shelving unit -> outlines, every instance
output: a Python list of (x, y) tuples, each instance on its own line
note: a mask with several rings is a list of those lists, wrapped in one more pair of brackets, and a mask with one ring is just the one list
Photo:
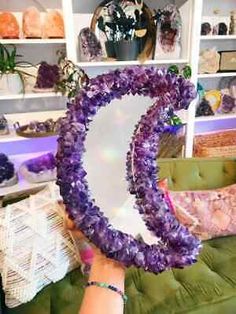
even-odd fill
[(236, 35), (204, 35), (199, 38), (203, 41), (205, 40), (209, 41), (209, 40), (211, 41), (212, 40), (216, 41), (214, 40), (234, 40), (236, 39)]
[(4, 45), (8, 44), (21, 45), (29, 45), (36, 44), (45, 45), (60, 44), (64, 44), (66, 43), (66, 39), (0, 39), (0, 43), (4, 44)]
[(213, 116), (208, 116), (196, 117), (195, 120), (196, 124), (197, 122), (201, 122), (214, 121), (221, 120), (236, 119), (236, 113), (231, 113), (233, 114), (217, 114)]
[[(216, 9), (220, 11), (222, 16), (229, 15), (231, 10), (236, 9), (236, 4), (234, 0), (222, 1), (217, 0), (213, 1), (199, 0), (195, 3), (194, 16), (195, 20), (193, 23), (195, 29), (199, 29), (195, 33), (194, 42), (192, 46), (193, 61), (192, 65), (193, 73), (193, 79), (194, 83), (200, 82), (207, 89), (217, 89), (221, 78), (231, 78), (236, 77), (236, 72), (220, 72), (212, 74), (198, 74), (199, 54), (202, 49), (215, 48), (219, 51), (228, 50), (236, 50), (236, 35), (216, 35), (202, 36), (200, 35), (202, 16), (211, 16)], [(213, 116), (201, 117), (195, 117), (195, 109), (198, 103), (197, 99), (189, 109), (188, 131), (188, 143), (186, 156), (192, 158), (194, 137), (197, 129), (198, 134), (202, 130), (203, 133), (207, 131), (207, 125), (209, 125), (212, 131), (213, 129), (222, 128), (223, 123), (225, 120), (224, 127), (236, 125), (236, 114), (217, 114)]]
[(26, 92), (25, 94), (7, 95), (0, 95), (0, 101), (7, 100), (16, 100), (33, 99), (49, 98), (54, 97), (62, 97), (61, 93), (50, 92), (40, 93), (28, 93)]
[(208, 74), (199, 74), (196, 76), (200, 79), (206, 79), (217, 78), (228, 77), (232, 77), (236, 76), (236, 72), (218, 72), (220, 73)]
[(96, 67), (117, 67), (121, 66), (140, 65), (155, 65), (182, 64), (186, 64), (190, 61), (187, 59), (177, 59), (173, 60), (148, 60), (142, 63), (139, 61), (114, 61), (94, 62), (78, 62), (77, 65), (81, 67), (87, 67), (91, 68)]
[(14, 114), (10, 114), (6, 115), (6, 117), (9, 122), (10, 129), (10, 133), (6, 135), (2, 136), (0, 136), (0, 144), (3, 143), (15, 142), (24, 141), (31, 141), (31, 138), (22, 137), (17, 135), (14, 129), (13, 125), (16, 121), (20, 123), (20, 125), (23, 125), (28, 123), (28, 121), (43, 121), (49, 118), (49, 113), (53, 118), (55, 120), (65, 115), (65, 110), (56, 110), (58, 111), (54, 111), (34, 112), (22, 113)]

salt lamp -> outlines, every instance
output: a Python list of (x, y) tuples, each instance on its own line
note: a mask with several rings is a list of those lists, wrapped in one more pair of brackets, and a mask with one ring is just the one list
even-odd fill
[(42, 28), (40, 16), (40, 13), (38, 9), (34, 7), (28, 7), (23, 13), (23, 33), (25, 38), (41, 38), (42, 34)]
[(45, 19), (44, 30), (44, 37), (47, 38), (63, 38), (65, 37), (64, 28), (64, 23), (62, 15), (56, 10), (52, 10), (48, 12)]
[(8, 12), (2, 12), (0, 15), (0, 38), (5, 38), (12, 39), (19, 38), (19, 34), (20, 32), (18, 23), (15, 16), (12, 13)]

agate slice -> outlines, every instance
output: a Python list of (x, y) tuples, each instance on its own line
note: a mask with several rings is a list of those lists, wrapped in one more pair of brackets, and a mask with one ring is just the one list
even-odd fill
[(19, 38), (19, 34), (20, 32), (18, 23), (15, 16), (12, 13), (8, 12), (4, 12), (0, 14), (0, 38), (9, 39), (17, 39)]
[(0, 153), (0, 188), (11, 186), (16, 184), (17, 182), (17, 175), (16, 175), (13, 163), (11, 163), (6, 155), (2, 153)]
[(28, 160), (23, 163), (20, 168), (20, 172), (23, 177), (28, 181), (34, 183), (46, 182), (51, 181), (56, 179), (57, 172), (56, 169), (56, 161), (54, 155), (51, 153), (47, 153), (36, 158)]
[(45, 19), (44, 30), (44, 37), (47, 38), (64, 38), (65, 36), (64, 27), (64, 23), (63, 18), (59, 11), (55, 10), (52, 10), (48, 12)]
[(40, 13), (38, 9), (34, 7), (30, 7), (25, 10), (23, 14), (23, 33), (25, 38), (41, 38), (42, 36), (42, 27), (41, 22)]

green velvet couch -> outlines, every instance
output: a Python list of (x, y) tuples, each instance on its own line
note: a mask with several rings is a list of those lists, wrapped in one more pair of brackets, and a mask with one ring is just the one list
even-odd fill
[[(125, 312), (127, 314), (236, 314), (236, 236), (230, 236), (211, 240), (205, 242), (197, 263), (190, 267), (180, 270), (174, 269), (156, 276), (137, 269), (127, 269), (126, 284), (126, 291), (129, 297)], [(236, 159), (190, 159), (180, 160), (169, 159), (160, 161), (160, 177), (169, 177), (169, 183), (172, 189), (176, 190), (199, 189), (208, 189), (222, 187), (236, 182)], [(63, 280), (47, 287), (36, 296), (33, 301), (14, 309), (7, 309), (4, 305), (2, 292), (2, 312), (8, 314), (77, 314), (83, 296), (85, 280), (78, 269), (67, 275)]]

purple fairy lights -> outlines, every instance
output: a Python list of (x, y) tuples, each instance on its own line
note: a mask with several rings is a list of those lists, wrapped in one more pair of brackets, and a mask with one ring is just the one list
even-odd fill
[[(164, 130), (164, 123), (168, 116), (167, 108), (173, 108), (174, 110), (187, 109), (190, 103), (196, 96), (194, 87), (189, 81), (166, 70), (152, 67), (135, 66), (113, 71), (90, 80), (89, 84), (80, 91), (74, 103), (68, 105), (67, 117), (62, 120), (58, 142), (57, 164), (58, 170), (58, 184), (70, 218), (74, 220), (77, 227), (108, 257), (121, 262), (126, 266), (137, 266), (156, 274), (172, 267), (182, 267), (194, 263), (201, 246), (200, 241), (188, 232), (189, 231), (176, 220), (166, 202), (163, 193), (157, 186), (157, 176), (158, 168), (156, 164), (159, 136)], [(129, 183), (129, 191), (136, 196), (136, 206), (143, 218), (149, 230), (162, 240), (157, 244), (149, 245), (134, 238), (130, 235), (114, 229), (95, 202), (90, 192), (86, 176), (86, 172), (83, 167), (83, 155), (85, 151), (85, 143), (86, 135), (89, 129), (89, 124), (99, 109), (105, 106), (114, 99), (120, 99), (127, 94), (148, 96), (154, 99), (155, 103), (141, 119), (135, 130), (127, 157), (127, 179)]]

